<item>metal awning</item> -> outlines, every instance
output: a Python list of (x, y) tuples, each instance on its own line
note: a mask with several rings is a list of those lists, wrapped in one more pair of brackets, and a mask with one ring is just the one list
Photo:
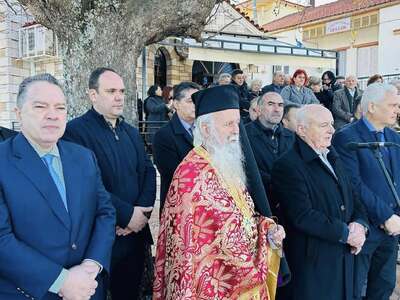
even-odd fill
[(183, 43), (187, 45), (189, 49), (189, 59), (194, 60), (216, 61), (221, 62), (248, 64), (273, 65), (288, 65), (296, 67), (302, 66), (307, 67), (320, 67), (326, 69), (336, 69), (337, 52), (329, 50), (316, 49), (300, 47), (273, 39), (251, 38), (232, 36), (220, 35), (201, 42), (191, 39), (184, 39)]

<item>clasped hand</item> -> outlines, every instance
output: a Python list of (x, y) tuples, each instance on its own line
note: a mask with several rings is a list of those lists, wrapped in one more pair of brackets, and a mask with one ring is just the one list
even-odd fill
[(116, 235), (121, 236), (125, 236), (130, 234), (133, 232), (137, 233), (143, 229), (146, 225), (149, 219), (150, 218), (146, 217), (145, 213), (150, 213), (153, 209), (153, 207), (144, 207), (136, 206), (135, 205), (133, 214), (129, 223), (126, 228), (122, 228), (117, 226), (116, 231)]
[(95, 293), (98, 284), (95, 278), (97, 277), (100, 267), (96, 263), (89, 261), (84, 261), (79, 265), (75, 266), (68, 270), (68, 273), (58, 294), (62, 299), (67, 300), (87, 300), (91, 298)]
[(276, 224), (272, 224), (274, 225), (271, 225), (268, 231), (268, 238), (273, 244), (279, 248), (283, 247), (282, 246), (283, 241), (286, 236), (285, 230), (284, 230), (283, 226)]
[(347, 241), (347, 244), (349, 244), (351, 248), (351, 253), (355, 255), (356, 255), (361, 251), (362, 247), (365, 242), (366, 238), (366, 234), (364, 226), (360, 224), (355, 222), (352, 222), (348, 225), (349, 233)]

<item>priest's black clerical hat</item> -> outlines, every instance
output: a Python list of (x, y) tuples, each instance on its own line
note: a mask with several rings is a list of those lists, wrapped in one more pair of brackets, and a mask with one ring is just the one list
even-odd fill
[(230, 109), (239, 109), (239, 91), (237, 87), (232, 85), (222, 85), (205, 89), (192, 94), (192, 99), (195, 105), (195, 114), (196, 118), (202, 115), (214, 112)]

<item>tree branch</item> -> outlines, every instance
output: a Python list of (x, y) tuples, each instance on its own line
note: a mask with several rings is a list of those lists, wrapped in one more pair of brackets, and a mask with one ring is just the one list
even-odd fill
[(4, 0), (5, 4), (13, 11), (16, 16), (17, 14), (17, 13), (15, 9), (13, 7), (8, 1), (9, 0)]

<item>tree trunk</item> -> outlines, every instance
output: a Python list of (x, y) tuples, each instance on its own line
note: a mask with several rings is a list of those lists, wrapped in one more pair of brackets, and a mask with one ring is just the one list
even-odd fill
[(217, 0), (148, 0), (144, 1), (130, 0), (27, 0), (17, 0), (30, 11), (38, 22), (52, 30), (56, 33), (60, 44), (64, 68), (64, 81), (65, 91), (69, 101), (69, 114), (71, 118), (80, 115), (90, 106), (87, 95), (88, 85), (88, 77), (91, 71), (98, 67), (109, 67), (115, 69), (124, 79), (126, 90), (126, 103), (125, 116), (128, 121), (134, 121), (136, 117), (136, 70), (137, 60), (144, 46), (163, 40), (169, 36), (189, 36), (198, 39)]

